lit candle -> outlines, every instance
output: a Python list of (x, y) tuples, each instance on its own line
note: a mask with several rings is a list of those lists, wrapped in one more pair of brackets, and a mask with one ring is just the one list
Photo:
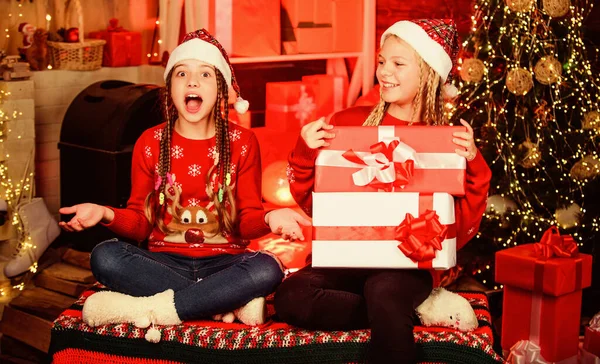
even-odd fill
[(46, 18), (46, 28), (48, 32), (50, 29), (50, 21), (52, 18), (48, 13), (45, 18)]

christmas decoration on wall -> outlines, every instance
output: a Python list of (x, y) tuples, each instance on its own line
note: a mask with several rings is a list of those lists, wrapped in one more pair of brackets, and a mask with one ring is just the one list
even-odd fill
[(475, 58), (470, 58), (463, 60), (462, 64), (460, 68), (460, 76), (463, 81), (468, 82), (472, 82), (476, 83), (480, 82), (483, 78), (485, 71), (485, 67), (484, 63), (480, 60)]
[(600, 158), (600, 78), (590, 61), (590, 44), (583, 41), (583, 30), (594, 5), (592, 0), (540, 0), (475, 0), (471, 26), (472, 32), (463, 42), (463, 49), (458, 57), (464, 60), (476, 58), (482, 62), (486, 70), (480, 82), (469, 82), (463, 74), (457, 83), (459, 94), (453, 106), (447, 109), (454, 125), (461, 119), (469, 121), (474, 128), (477, 145), (492, 171), (488, 205), (477, 235), (460, 253), (473, 259), (463, 262), (465, 274), (471, 274), (490, 289), (500, 286), (494, 280), (494, 253), (498, 250), (522, 244), (538, 242), (548, 227), (559, 226), (561, 234), (570, 234), (582, 252), (595, 255), (595, 260), (600, 259), (600, 251), (593, 249), (594, 242), (600, 238)]
[(516, 95), (526, 95), (530, 91), (533, 86), (533, 82), (531, 73), (527, 70), (523, 68), (518, 67), (510, 70), (506, 78), (506, 86), (510, 92)]
[(273, 162), (264, 169), (262, 181), (262, 194), (264, 199), (268, 202), (278, 206), (295, 206), (296, 204), (291, 194), (288, 179), (288, 166), (287, 161), (281, 161)]
[(562, 74), (562, 65), (557, 59), (552, 56), (545, 56), (540, 59), (536, 64), (534, 68), (534, 72), (536, 80), (542, 84), (549, 85), (557, 82)]

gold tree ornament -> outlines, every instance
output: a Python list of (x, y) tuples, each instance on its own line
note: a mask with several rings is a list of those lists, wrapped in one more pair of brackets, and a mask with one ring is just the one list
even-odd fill
[(562, 17), (568, 13), (571, 5), (571, 0), (543, 0), (542, 5), (543, 11), (547, 14), (552, 17)]
[(511, 11), (518, 12), (527, 12), (531, 10), (533, 4), (533, 0), (505, 0), (505, 2), (508, 7)]
[(525, 168), (530, 168), (534, 167), (538, 164), (541, 159), (541, 154), (539, 150), (538, 145), (532, 142), (528, 139), (519, 146), (518, 149), (519, 155), (522, 155), (521, 161), (518, 163)]
[(466, 82), (477, 83), (481, 82), (483, 78), (485, 71), (485, 67), (484, 63), (480, 60), (476, 58), (470, 58), (464, 60), (461, 66), (460, 72), (460, 76), (462, 80)]
[(506, 86), (510, 92), (516, 95), (526, 95), (533, 86), (533, 81), (531, 73), (527, 70), (523, 68), (517, 67), (519, 68), (514, 68), (509, 71), (506, 78)]
[(580, 207), (578, 204), (574, 203), (570, 205), (570, 206), (556, 210), (554, 216), (559, 226), (564, 229), (568, 229), (574, 227), (578, 225), (580, 221), (582, 216), (582, 212)]
[(540, 83), (544, 85), (549, 85), (557, 82), (560, 78), (562, 74), (562, 64), (554, 57), (550, 55), (541, 58), (536, 64), (534, 68), (534, 72), (536, 80)]
[(583, 158), (573, 165), (570, 171), (570, 176), (575, 179), (580, 180), (590, 179), (600, 175), (600, 160), (597, 156), (589, 155)]
[(583, 118), (582, 124), (582, 128), (585, 130), (590, 130), (595, 129), (600, 131), (600, 113), (596, 111), (590, 111), (585, 114)]

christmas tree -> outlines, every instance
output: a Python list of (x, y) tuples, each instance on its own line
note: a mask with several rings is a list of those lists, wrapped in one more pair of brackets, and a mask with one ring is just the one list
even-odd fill
[(493, 259), (495, 251), (521, 244), (538, 242), (545, 230), (554, 225), (559, 227), (561, 234), (571, 234), (582, 252), (594, 254), (594, 243), (600, 236), (600, 161), (598, 153), (600, 138), (600, 106), (598, 100), (600, 80), (592, 70), (582, 32), (582, 24), (594, 5), (588, 0), (476, 0), (471, 32), (463, 44), (463, 50), (458, 63), (459, 76), (455, 82), (459, 89), (459, 95), (450, 113), (455, 124), (461, 117), (473, 125), (478, 145), (493, 172), (487, 208), (478, 236), (459, 254), (459, 264), (491, 289), (500, 289), (493, 276)]

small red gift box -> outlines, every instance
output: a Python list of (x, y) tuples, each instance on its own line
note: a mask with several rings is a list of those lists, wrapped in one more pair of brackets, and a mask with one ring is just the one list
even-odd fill
[(266, 99), (265, 126), (271, 130), (288, 131), (299, 131), (302, 126), (316, 119), (316, 111), (315, 96), (311, 86), (299, 81), (291, 82), (268, 82), (266, 85)]
[(120, 27), (114, 30), (109, 30), (90, 32), (88, 37), (94, 39), (104, 39), (106, 42), (104, 46), (102, 67), (115, 67), (136, 66), (141, 65), (142, 56), (141, 37), (141, 33), (122, 30)]
[(271, 0), (210, 0), (208, 11), (210, 15), (208, 27), (209, 32), (213, 34), (230, 56), (269, 56), (281, 54), (281, 47), (280, 2)]
[(578, 349), (582, 289), (591, 285), (592, 256), (585, 254), (578, 254), (576, 245), (570, 236), (561, 236), (555, 226), (544, 233), (540, 243), (522, 245), (496, 252), (496, 281), (504, 285), (502, 331), (502, 347), (508, 350), (525, 341), (531, 342), (541, 347), (541, 355), (545, 360), (553, 362), (570, 359), (577, 355)]
[(348, 91), (348, 77), (328, 75), (313, 75), (309, 76), (304, 76), (301, 81), (306, 84), (311, 84), (315, 93), (316, 105), (316, 114), (317, 118), (322, 117), (326, 117), (332, 113), (343, 110), (346, 104), (346, 99)]
[(600, 330), (593, 329), (589, 327), (586, 327), (583, 348), (589, 353), (596, 356), (596, 357), (600, 357)]
[(315, 177), (315, 192), (371, 192), (375, 191), (431, 193), (444, 192), (456, 196), (465, 195), (466, 160), (455, 152), (456, 146), (452, 141), (452, 132), (465, 131), (465, 127), (441, 126), (390, 126), (368, 127), (361, 126), (353, 127), (335, 126), (333, 132), (337, 136), (330, 140), (330, 146), (321, 149), (316, 160)]

